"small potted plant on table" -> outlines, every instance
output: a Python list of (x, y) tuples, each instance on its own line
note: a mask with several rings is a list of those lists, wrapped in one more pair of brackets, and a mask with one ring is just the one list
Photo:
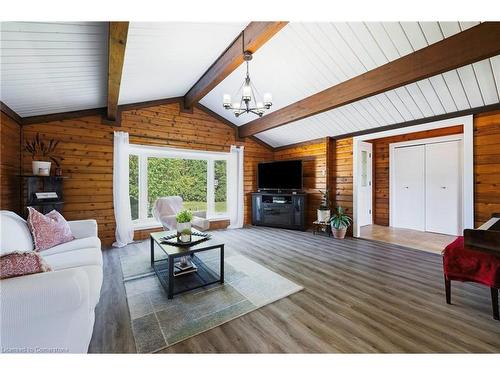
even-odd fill
[(335, 211), (331, 218), (329, 220), (331, 224), (332, 233), (334, 238), (341, 239), (345, 237), (347, 229), (352, 223), (352, 219), (346, 214), (344, 208), (338, 206)]
[(327, 188), (324, 192), (320, 190), (318, 191), (320, 192), (322, 196), (322, 200), (318, 209), (317, 210), (317, 221), (319, 222), (326, 223), (329, 221), (331, 213), (330, 207), (329, 196), (329, 189)]
[(192, 233), (191, 228), (191, 222), (193, 218), (193, 213), (189, 210), (182, 210), (176, 215), (177, 229), (177, 236), (181, 242), (190, 242)]

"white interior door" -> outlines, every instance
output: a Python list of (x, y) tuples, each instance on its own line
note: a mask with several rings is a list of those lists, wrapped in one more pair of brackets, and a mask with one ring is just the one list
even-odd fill
[(462, 193), (461, 189), (462, 183), (461, 168), (461, 141), (451, 141), (449, 142), (426, 144), (426, 206), (425, 230), (427, 231), (452, 235), (459, 235), (462, 230), (461, 226), (462, 221), (461, 214), (462, 210), (461, 201)]
[(372, 216), (372, 150), (373, 144), (366, 142), (360, 142), (359, 147), (359, 154), (358, 161), (359, 165), (358, 169), (359, 173), (359, 188), (358, 190), (360, 207), (358, 211), (359, 219), (359, 226), (369, 225), (373, 223)]
[(394, 149), (393, 171), (392, 201), (393, 219), (392, 226), (402, 228), (414, 229), (424, 231), (425, 229), (425, 145), (417, 145), (416, 146), (400, 147)]

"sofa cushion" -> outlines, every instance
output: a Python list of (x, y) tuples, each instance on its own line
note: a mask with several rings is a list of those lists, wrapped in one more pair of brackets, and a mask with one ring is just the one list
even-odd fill
[(56, 253), (48, 255), (44, 252), (41, 253), (46, 262), (51, 266), (53, 270), (57, 270), (85, 266), (102, 266), (102, 254), (100, 248), (91, 247), (91, 248), (78, 249), (74, 250)]
[(100, 248), (87, 248), (85, 249), (80, 249), (47, 255), (45, 251), (41, 253), (42, 256), (45, 260), (52, 268), (55, 271), (72, 268), (78, 268), (83, 270), (87, 273), (90, 286), (89, 290), (92, 309), (98, 303), (100, 295), (100, 291), (102, 283), (103, 274), (102, 267), (102, 254)]
[(26, 221), (13, 212), (7, 211), (1, 211), (0, 214), (1, 221), (0, 225), (1, 229), (0, 244), (0, 254), (4, 254), (16, 251), (31, 251), (34, 249), (33, 240)]
[(0, 255), (0, 279), (4, 279), (22, 276), (32, 274), (51, 271), (50, 267), (40, 255), (39, 253), (33, 251), (23, 252), (16, 251), (8, 254)]
[(97, 237), (88, 237), (86, 238), (79, 238), (53, 247), (49, 249), (43, 251), (43, 255), (45, 256), (63, 252), (70, 251), (87, 248), (94, 248), (101, 249), (101, 240)]

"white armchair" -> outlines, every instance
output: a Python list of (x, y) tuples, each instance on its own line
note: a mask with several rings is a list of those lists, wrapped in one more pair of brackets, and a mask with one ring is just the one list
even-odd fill
[[(176, 230), (176, 216), (183, 208), (183, 199), (179, 196), (170, 196), (166, 197), (158, 198), (155, 203), (153, 210), (153, 215), (162, 225), (165, 230)], [(197, 229), (203, 231), (209, 229), (210, 222), (206, 217), (206, 211), (193, 211), (193, 216), (192, 225)]]

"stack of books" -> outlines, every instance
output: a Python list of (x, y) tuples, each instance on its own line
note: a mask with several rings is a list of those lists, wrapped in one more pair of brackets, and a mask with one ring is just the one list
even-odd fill
[(174, 264), (174, 277), (175, 277), (192, 273), (197, 271), (197, 267), (192, 262), (186, 263), (178, 262)]

